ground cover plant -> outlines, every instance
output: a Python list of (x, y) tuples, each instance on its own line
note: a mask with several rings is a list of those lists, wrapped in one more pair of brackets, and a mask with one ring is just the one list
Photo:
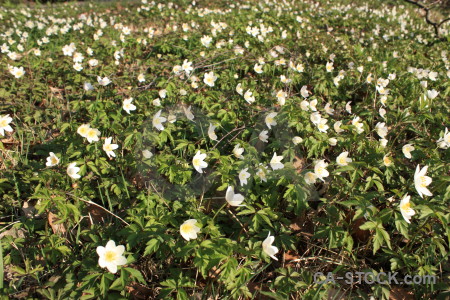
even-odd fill
[[(335, 299), (444, 299), (450, 295), (449, 245), (450, 241), (450, 98), (449, 23), (442, 24), (437, 35), (413, 4), (396, 1), (146, 1), (136, 2), (85, 2), (48, 5), (5, 5), (0, 11), (0, 222), (0, 292), (5, 299)], [(421, 276), (413, 285), (401, 280), (407, 276)], [(388, 272), (397, 273), (398, 282), (388, 281)], [(445, 10), (431, 17), (444, 20)], [(435, 282), (418, 282), (435, 275)]]

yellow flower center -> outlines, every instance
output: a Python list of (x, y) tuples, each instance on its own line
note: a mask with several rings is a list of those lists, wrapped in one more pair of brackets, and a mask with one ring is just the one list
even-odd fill
[(52, 156), (51, 159), (52, 164), (57, 164), (58, 163), (58, 159), (56, 157)]
[(406, 212), (407, 212), (412, 209), (410, 207), (410, 202), (406, 202), (408, 203), (405, 203), (401, 205), (401, 209)]
[(97, 135), (96, 131), (95, 130), (91, 130), (88, 132), (88, 136), (91, 138), (95, 138)]
[(4, 119), (2, 120), (0, 120), (0, 127), (6, 127), (8, 125), (6, 120)]
[(86, 134), (88, 130), (88, 128), (86, 127), (82, 127), (79, 129), (79, 133), (83, 135), (87, 135)]
[(201, 160), (197, 158), (194, 158), (193, 161), (193, 165), (197, 167), (200, 166), (201, 162)]
[(425, 176), (421, 176), (420, 179), (420, 185), (421, 187), (425, 187), (427, 186), (426, 181), (426, 180)]
[(111, 262), (115, 261), (117, 256), (115, 251), (106, 251), (105, 256), (105, 261), (107, 262)]
[(184, 223), (181, 227), (181, 231), (184, 233), (187, 233), (193, 231), (193, 225), (189, 223), (185, 224)]
[(107, 151), (112, 151), (112, 145), (110, 144), (106, 144), (108, 145), (104, 145), (104, 150)]

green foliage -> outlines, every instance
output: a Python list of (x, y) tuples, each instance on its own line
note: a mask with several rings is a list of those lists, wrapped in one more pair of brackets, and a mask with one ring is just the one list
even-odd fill
[[(8, 3), (0, 12), (0, 69), (0, 118), (9, 114), (13, 131), (0, 136), (0, 294), (5, 297), (56, 299), (126, 299), (143, 297), (165, 299), (272, 299), (365, 298), (388, 299), (396, 284), (358, 282), (350, 286), (342, 281), (322, 284), (314, 280), (316, 272), (342, 274), (349, 272), (397, 272), (401, 275), (436, 275), (437, 284), (400, 285), (417, 298), (448, 297), (450, 226), (450, 149), (441, 146), (450, 124), (450, 80), (447, 43), (435, 40), (433, 32), (414, 11), (402, 6), (388, 6), (382, 1), (294, 1), (194, 2), (178, 0), (171, 2), (69, 3), (28, 7)], [(111, 240), (124, 247), (125, 264), (120, 265), (116, 273), (100, 267), (98, 249)], [(428, 166), (430, 196), (419, 196), (415, 179), (416, 166)], [(185, 220), (195, 219), (200, 232), (188, 240), (180, 233)], [(225, 193), (231, 186), (245, 198), (240, 207), (227, 204)], [(75, 70), (73, 55), (64, 55), (64, 50), (73, 42), (82, 57), (82, 71)], [(90, 141), (78, 132), (84, 123), (100, 131), (99, 141)], [(399, 204), (408, 194), (415, 213), (407, 224)], [(200, 173), (192, 165), (199, 150), (208, 166)], [(263, 243), (270, 233), (278, 250), (272, 257)], [(110, 156), (103, 147), (108, 136), (117, 147)], [(75, 162), (80, 179), (69, 177), (67, 167)], [(51, 151), (60, 159), (54, 167), (45, 165)], [(210, 71), (217, 77), (212, 87), (203, 80)], [(154, 121), (158, 111), (166, 119), (159, 130)], [(343, 165), (336, 159), (346, 151), (352, 161)], [(132, 98), (136, 110), (125, 111), (124, 100)], [(274, 155), (281, 156), (282, 169), (274, 167)], [(408, 144), (415, 146), (408, 159), (403, 147)], [(96, 76), (110, 78), (111, 84), (101, 85)], [(175, 69), (191, 61), (191, 72)], [(320, 162), (329, 173), (318, 179)], [(14, 68), (24, 67), (25, 74), (16, 78)], [(379, 123), (386, 123), (385, 146)], [(208, 47), (201, 40), (207, 35), (213, 40)], [(324, 127), (313, 121), (318, 111)], [(449, 26), (444, 24), (441, 35), (448, 36)], [(217, 139), (211, 137), (210, 126), (214, 125)], [(246, 184), (241, 177), (245, 169), (249, 174)], [(266, 119), (273, 112), (275, 124)], [(260, 135), (267, 129), (267, 143)], [(93, 85), (93, 90), (86, 89), (86, 81)], [(261, 65), (262, 72), (255, 70), (255, 64)]]

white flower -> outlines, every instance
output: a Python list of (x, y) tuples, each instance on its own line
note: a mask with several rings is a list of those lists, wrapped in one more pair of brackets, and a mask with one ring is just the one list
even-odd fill
[(192, 163), (194, 167), (199, 173), (203, 173), (202, 169), (207, 167), (208, 165), (204, 160), (207, 156), (206, 154), (202, 154), (199, 149), (193, 158)]
[(309, 104), (309, 109), (310, 107), (311, 111), (315, 111), (313, 112), (317, 111), (317, 110), (316, 106), (318, 101), (316, 100), (318, 99), (314, 99), (310, 101)]
[(208, 130), (208, 135), (211, 140), (217, 141), (217, 136), (215, 132), (214, 131), (216, 127), (216, 126), (210, 123)]
[(271, 166), (273, 170), (281, 169), (284, 168), (284, 164), (280, 162), (283, 158), (283, 156), (277, 156), (275, 152), (270, 162), (270, 166)]
[(259, 167), (256, 173), (256, 174), (261, 180), (262, 181), (267, 182), (266, 174), (268, 174), (270, 172), (268, 168), (264, 165), (261, 163), (260, 162)]
[[(236, 87), (236, 92), (241, 95), (243, 94), (243, 88), (241, 87), (241, 83), (239, 83)], [(248, 89), (247, 93), (249, 91)]]
[(158, 92), (159, 96), (163, 99), (166, 98), (167, 92), (167, 90), (165, 89), (163, 89)]
[(182, 69), (181, 66), (177, 65), (175, 66), (174, 66), (172, 70), (175, 74), (179, 74), (180, 73)]
[(431, 99), (433, 99), (437, 97), (439, 93), (438, 91), (437, 93), (437, 91), (433, 89), (434, 90), (427, 90), (427, 97)]
[(254, 69), (255, 72), (259, 74), (263, 73), (262, 67), (263, 66), (259, 64), (255, 64)]
[(303, 86), (302, 87), (300, 91), (301, 95), (305, 98), (309, 97), (309, 91), (307, 90), (307, 86), (305, 85)]
[(287, 93), (282, 90), (279, 90), (276, 95), (278, 103), (281, 105), (284, 105), (285, 104), (286, 96), (287, 98)]
[(180, 233), (184, 239), (188, 241), (192, 239), (196, 239), (197, 237), (197, 233), (201, 232), (200, 231), (200, 229), (197, 225), (196, 227), (197, 220), (195, 219), (188, 219), (190, 220), (186, 220), (180, 227)]
[(14, 77), (18, 79), (19, 78), (23, 76), (26, 72), (25, 72), (23, 67), (18, 68), (16, 67), (12, 67), (14, 68), (10, 68), (10, 72)]
[(413, 215), (415, 215), (415, 211), (410, 207), (410, 196), (407, 194), (405, 194), (405, 195), (402, 199), (399, 206), (400, 206), (400, 210), (403, 217), (407, 223), (410, 223), (410, 220)]
[(329, 176), (329, 172), (325, 168), (329, 165), (323, 160), (319, 160), (315, 163), (314, 172), (318, 179), (324, 181), (323, 177), (327, 177)]
[(311, 172), (307, 172), (305, 175), (305, 182), (308, 184), (313, 184), (315, 183), (317, 179), (317, 175), (315, 173)]
[(100, 85), (105, 86), (109, 85), (111, 82), (109, 78), (108, 77), (104, 77), (102, 78), (99, 76), (97, 76), (97, 80)]
[(297, 136), (295, 136), (292, 140), (294, 144), (295, 145), (296, 145), (302, 142), (303, 140), (301, 137)]
[(76, 162), (69, 164), (68, 168), (67, 169), (67, 173), (70, 177), (74, 179), (78, 179), (82, 177), (78, 174), (77, 174), (80, 170), (80, 168), (78, 167), (76, 167)]
[(244, 148), (242, 148), (240, 147), (240, 143), (236, 144), (233, 150), (233, 153), (236, 158), (243, 159), (242, 153), (244, 152)]
[(381, 147), (385, 148), (387, 144), (388, 140), (383, 138), (383, 139), (378, 140), (380, 141), (380, 143)]
[(435, 81), (436, 81), (438, 74), (437, 72), (432, 71), (430, 72), (429, 72), (428, 76), (430, 80)]
[(421, 171), (419, 165), (417, 165), (417, 166), (414, 177), (414, 181), (415, 187), (420, 196), (423, 198), (423, 195), (432, 196), (432, 194), (427, 188), (427, 186), (431, 184), (432, 180), (432, 178), (428, 176), (425, 175), (427, 171), (428, 167), (429, 166), (424, 166)]
[(331, 103), (327, 103), (324, 108), (325, 112), (330, 115), (333, 115), (335, 110), (332, 108), (331, 107)]
[(123, 255), (125, 248), (123, 245), (116, 246), (114, 240), (107, 241), (106, 247), (100, 246), (97, 247), (96, 251), (99, 256), (98, 262), (101, 268), (107, 268), (109, 272), (115, 274), (117, 271), (117, 266), (125, 265), (127, 263), (127, 259)]
[(89, 66), (94, 67), (98, 65), (98, 60), (96, 59), (90, 59), (88, 62)]
[(52, 167), (59, 164), (60, 160), (53, 152), (50, 152), (48, 157), (47, 158), (46, 166), (51, 167)]
[(381, 107), (379, 110), (379, 115), (383, 118), (385, 118), (386, 110), (385, 109)]
[(123, 103), (123, 108), (129, 115), (130, 113), (130, 111), (132, 111), (136, 110), (136, 106), (132, 104), (133, 98), (131, 97), (129, 98), (124, 100)]
[(184, 70), (189, 76), (190, 72), (192, 72), (193, 71), (192, 62), (190, 62), (186, 59), (185, 59), (181, 67), (183, 71)]
[(242, 170), (239, 173), (239, 178), (241, 186), (242, 186), (246, 184), (247, 184), (247, 180), (250, 176), (250, 173), (247, 172), (248, 168), (246, 168)]
[(337, 143), (337, 139), (335, 138), (329, 138), (328, 141), (331, 146), (335, 146)]
[(83, 124), (79, 126), (77, 130), (77, 133), (81, 135), (82, 137), (86, 138), (87, 136), (87, 134), (90, 128), (90, 125), (88, 124)]
[(410, 152), (416, 149), (410, 144), (407, 144), (402, 147), (402, 151), (405, 157), (409, 159), (411, 159), (411, 157), (412, 157)]
[(352, 161), (352, 159), (347, 157), (349, 153), (346, 151), (344, 152), (342, 152), (336, 159), (337, 164), (340, 166), (347, 166), (349, 162), (350, 164)]
[(80, 71), (83, 69), (82, 65), (79, 63), (75, 63), (73, 66), (74, 69), (79, 72)]
[(83, 53), (77, 52), (75, 52), (73, 56), (73, 62), (76, 63), (81, 63), (83, 61), (84, 57), (82, 54)]
[(393, 162), (390, 156), (389, 155), (385, 155), (383, 158), (383, 164), (387, 167), (391, 166), (393, 163)]
[(378, 122), (375, 127), (375, 129), (377, 133), (381, 138), (385, 138), (386, 137), (388, 133), (388, 129), (383, 121), (383, 123)]
[(363, 125), (364, 124), (360, 123), (360, 119), (358, 116), (356, 117), (352, 120), (352, 125), (356, 127), (356, 130), (359, 135), (361, 133), (364, 132)]
[(152, 123), (154, 127), (161, 131), (162, 130), (164, 130), (164, 128), (162, 124), (163, 123), (167, 120), (165, 117), (161, 117), (161, 111), (163, 110), (159, 110), (155, 115), (153, 118)]
[(278, 253), (278, 249), (276, 246), (272, 246), (273, 243), (275, 239), (275, 237), (270, 235), (270, 231), (266, 239), (263, 241), (262, 246), (264, 252), (272, 258), (278, 261), (278, 260), (274, 255)]
[(255, 96), (251, 95), (254, 93), (249, 90), (247, 90), (244, 95), (244, 99), (250, 104), (253, 104), (251, 103), (255, 102)]
[(267, 143), (268, 143), (268, 130), (263, 130), (259, 135), (259, 139), (264, 142)]
[(215, 84), (215, 80), (216, 82), (217, 78), (212, 71), (208, 73), (205, 73), (204, 76), (204, 83), (211, 87), (213, 87)]
[(437, 141), (438, 147), (442, 149), (446, 149), (450, 147), (450, 131), (449, 133), (448, 128), (445, 128), (445, 131), (443, 137), (439, 138)]
[(334, 70), (333, 63), (331, 62), (327, 62), (326, 67), (326, 71), (328, 72), (332, 72), (330, 71)]
[(144, 158), (148, 159), (152, 157), (153, 155), (153, 153), (147, 149), (146, 149), (142, 151), (142, 154)]
[(118, 146), (117, 144), (113, 144), (111, 143), (112, 137), (109, 137), (105, 139), (105, 142), (103, 146), (103, 150), (105, 151), (109, 158), (110, 157), (116, 157), (116, 155), (114, 152), (114, 150), (118, 148)]
[(271, 126), (273, 126), (277, 125), (277, 123), (274, 119), (277, 115), (277, 113), (276, 112), (272, 112), (268, 114), (265, 118), (265, 122), (268, 128), (271, 129)]
[(62, 49), (64, 55), (67, 56), (72, 56), (74, 52), (76, 49), (75, 45), (76, 44), (72, 43), (69, 45), (65, 45)]
[(201, 38), (201, 42), (203, 46), (208, 47), (209, 47), (212, 41), (212, 38), (209, 36), (205, 36), (205, 35)]
[(317, 129), (318, 128), (320, 132), (326, 133), (326, 132), (329, 128), (328, 124), (327, 126), (326, 124), (328, 120), (324, 118), (323, 117), (317, 125)]
[(140, 73), (137, 78), (138, 81), (141, 82), (145, 82), (145, 78), (144, 74)]
[(288, 78), (284, 75), (280, 75), (280, 81), (283, 83), (287, 84), (291, 82), (293, 80)]
[(340, 133), (344, 131), (342, 128), (339, 127), (342, 125), (342, 121), (336, 121), (333, 126), (335, 131), (337, 132), (335, 133)]
[(348, 101), (350, 102), (347, 102), (345, 107), (346, 111), (350, 114), (352, 113), (352, 109), (350, 104), (351, 104), (352, 101)]
[(240, 194), (235, 194), (234, 191), (234, 187), (232, 186), (228, 186), (226, 193), (226, 197), (225, 195), (226, 200), (230, 206), (244, 206), (240, 204), (244, 201), (244, 197)]
[(84, 82), (83, 87), (85, 91), (89, 91), (94, 90), (94, 89), (93, 85), (89, 82)]
[(101, 133), (98, 129), (94, 128), (89, 128), (87, 131), (86, 137), (89, 143), (92, 143), (94, 141), (99, 141), (99, 137), (101, 134)]
[(12, 121), (12, 118), (11, 118), (8, 113), (7, 115), (4, 115), (0, 116), (0, 136), (4, 136), (5, 135), (5, 131), (10, 132), (14, 131), (13, 130), (11, 126), (9, 125)]
[(192, 121), (194, 118), (194, 116), (192, 112), (191, 111), (191, 106), (190, 106), (187, 108), (183, 106), (183, 108), (182, 106), (185, 115), (188, 120)]
[(300, 106), (302, 110), (307, 111), (309, 108), (309, 102), (305, 100), (303, 100), (302, 102), (301, 100)]

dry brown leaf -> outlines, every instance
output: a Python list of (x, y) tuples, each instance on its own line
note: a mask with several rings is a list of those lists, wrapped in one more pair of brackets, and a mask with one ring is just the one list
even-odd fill
[(48, 212), (48, 222), (52, 229), (55, 234), (64, 234), (67, 232), (63, 223), (57, 223), (59, 220), (57, 216), (51, 212)]
[(25, 237), (26, 229), (22, 228), (18, 229), (16, 228), (12, 228), (10, 229), (5, 231), (0, 234), (0, 239), (1, 239), (6, 236), (10, 236), (14, 238), (23, 238)]
[(305, 158), (301, 158), (297, 156), (295, 156), (293, 163), (293, 165), (297, 173), (300, 173), (304, 168), (306, 160)]
[(87, 208), (88, 206), (89, 213), (91, 217), (90, 219), (95, 223), (104, 223), (107, 215), (109, 214), (103, 209), (99, 207), (94, 205), (88, 204)]
[(393, 287), (390, 292), (389, 299), (392, 300), (415, 300), (413, 292), (401, 287)]
[(33, 218), (37, 216), (36, 212), (37, 212), (36, 208), (31, 204), (27, 201), (26, 201), (23, 203), (22, 210), (24, 214), (27, 218)]
[(208, 274), (210, 279), (216, 279), (220, 273), (220, 269), (216, 266), (213, 266), (210, 270)]
[(327, 299), (332, 300), (342, 300), (349, 299), (348, 295), (346, 295), (345, 291), (340, 290), (340, 289), (331, 288), (328, 290), (328, 294)]
[(298, 254), (290, 250), (286, 251), (288, 252), (284, 252), (284, 259), (286, 262), (290, 262), (291, 261), (300, 259), (300, 255), (299, 257)]
[(132, 282), (130, 285), (126, 286), (126, 289), (129, 294), (133, 297), (131, 298), (137, 300), (154, 299), (154, 290), (151, 289), (146, 286), (143, 285), (136, 282)]

